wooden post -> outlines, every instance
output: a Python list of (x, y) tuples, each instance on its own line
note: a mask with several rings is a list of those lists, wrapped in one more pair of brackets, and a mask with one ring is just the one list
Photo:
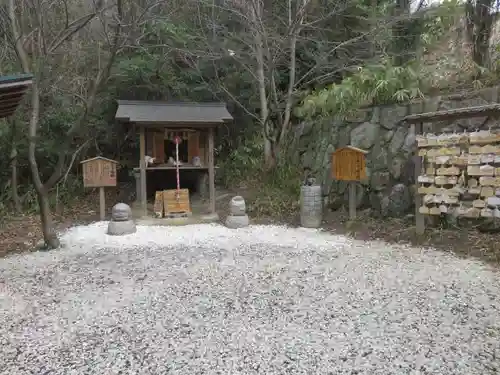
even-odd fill
[(100, 220), (103, 221), (105, 220), (105, 192), (104, 187), (99, 187), (99, 195), (100, 213)]
[(355, 220), (356, 218), (356, 210), (357, 196), (356, 181), (349, 181), (348, 184), (348, 197), (349, 219), (351, 220)]
[(144, 126), (140, 126), (140, 160), (139, 164), (140, 168), (140, 185), (141, 187), (140, 192), (141, 196), (140, 198), (142, 215), (147, 217), (147, 194), (146, 187), (147, 189), (146, 180), (146, 163), (145, 159), (146, 153), (145, 134), (145, 130)]
[(208, 171), (202, 171), (201, 170), (199, 176), (198, 174), (197, 183), (197, 191), (200, 196), (202, 200), (205, 200), (207, 196), (208, 175)]
[[(422, 204), (422, 200), (420, 194), (415, 190), (415, 216), (416, 234), (420, 235), (424, 234), (425, 230), (425, 219), (424, 215), (419, 212), (419, 209)], [(415, 151), (414, 160), (414, 164), (415, 186), (418, 186), (418, 176), (420, 175), (422, 167), (422, 158), (418, 154), (418, 146)], [(423, 124), (424, 123), (420, 122), (415, 124), (415, 134), (419, 135), (423, 133)]]
[(212, 214), (216, 212), (215, 207), (215, 173), (214, 150), (214, 128), (210, 126), (209, 130), (208, 145), (208, 154), (209, 162), (208, 166), (209, 188), (209, 209)]
[(140, 174), (140, 170), (134, 170), (135, 188), (136, 193), (135, 200), (136, 202), (140, 202), (142, 196), (141, 193), (141, 185)]

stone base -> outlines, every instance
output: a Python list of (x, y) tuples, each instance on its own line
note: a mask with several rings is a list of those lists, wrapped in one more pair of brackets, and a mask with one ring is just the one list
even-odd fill
[(209, 213), (202, 215), (201, 214), (201, 219), (203, 222), (210, 223), (217, 222), (219, 221), (219, 217), (218, 213), (214, 212), (215, 213)]
[(313, 216), (305, 215), (301, 215), (300, 221), (301, 225), (301, 227), (308, 228), (317, 228), (321, 227), (322, 221), (322, 217), (318, 216), (319, 215)]
[(176, 218), (162, 218), (144, 217), (137, 220), (137, 225), (154, 226), (180, 226), (198, 224), (214, 223), (219, 221), (219, 217), (217, 213), (209, 214), (201, 215), (193, 214), (192, 216)]
[(229, 215), (226, 219), (225, 226), (231, 229), (234, 229), (246, 227), (249, 225), (249, 219), (248, 215), (244, 214), (246, 215), (240, 216)]
[(120, 236), (125, 235), (132, 234), (136, 232), (136, 225), (134, 221), (132, 220), (129, 220), (125, 221), (113, 221), (109, 222), (107, 234), (109, 235)]

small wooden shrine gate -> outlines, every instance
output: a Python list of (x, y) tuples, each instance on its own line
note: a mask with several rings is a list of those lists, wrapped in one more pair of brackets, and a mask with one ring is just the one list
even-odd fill
[[(174, 137), (181, 137), (183, 141), (187, 143), (187, 158), (179, 168), (180, 171), (196, 171), (208, 176), (209, 204), (209, 213), (215, 213), (215, 172), (214, 149), (214, 136), (217, 127), (233, 120), (226, 107), (225, 103), (200, 103), (129, 101), (119, 100), (115, 118), (119, 121), (130, 124), (139, 131), (140, 150), (139, 155), (139, 175), (138, 197), (143, 215), (147, 216), (147, 191), (146, 172), (154, 170), (176, 170), (177, 166), (172, 164), (166, 154), (165, 142), (170, 140)], [(154, 159), (153, 163), (149, 164), (146, 159), (146, 154)]]
[[(426, 123), (450, 122), (462, 119), (482, 117), (492, 117), (496, 119), (500, 118), (500, 104), (491, 104), (487, 105), (465, 108), (461, 108), (443, 111), (431, 112), (406, 116), (403, 120), (403, 123), (410, 124), (415, 124), (415, 132), (417, 139), (422, 138), (423, 132), (423, 124)], [(457, 169), (461, 169), (463, 162), (469, 163), (469, 155), (463, 154), (463, 149), (468, 154), (474, 154), (474, 152), (470, 152), (474, 142), (470, 142), (470, 135), (465, 133), (467, 140), (464, 141), (460, 134), (457, 134), (456, 144), (463, 144), (467, 147), (459, 147), (462, 149), (458, 155), (454, 155), (451, 151), (448, 155), (439, 155), (446, 157), (451, 157), (455, 160), (454, 165), (444, 168), (445, 164), (441, 165), (441, 173), (437, 173), (437, 168), (433, 168), (437, 177), (433, 177), (434, 184), (437, 178), (444, 179), (448, 182), (452, 179), (458, 183), (461, 172), (457, 173)], [(416, 233), (419, 235), (425, 233), (425, 217), (422, 211), (423, 202), (422, 189), (420, 191), (415, 192), (415, 205)], [(423, 170), (423, 153), (418, 150), (419, 145), (416, 141), (415, 149), (414, 164), (415, 184), (418, 184), (419, 178)], [(452, 199), (456, 194), (448, 194)], [(463, 158), (467, 155), (467, 161)], [(471, 131), (478, 129), (468, 129)], [(467, 166), (467, 173), (469, 171)]]

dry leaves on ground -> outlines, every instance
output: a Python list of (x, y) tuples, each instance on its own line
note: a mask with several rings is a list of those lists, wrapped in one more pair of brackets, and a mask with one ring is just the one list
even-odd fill
[[(0, 225), (0, 256), (4, 256), (5, 254), (33, 250), (43, 238), (40, 221), (38, 213), (30, 213), (32, 214), (12, 215), (4, 218)], [(99, 211), (98, 202), (99, 200), (95, 192), (92, 193), (59, 210), (54, 216), (57, 230), (63, 230), (73, 225), (91, 222), (97, 220)], [(107, 201), (107, 209), (115, 203), (113, 194), (112, 192)]]
[(490, 233), (482, 233), (473, 228), (459, 227), (444, 228), (440, 227), (427, 227), (424, 235), (416, 236), (414, 216), (398, 219), (385, 219), (373, 218), (366, 214), (359, 214), (364, 219), (352, 223), (348, 222), (347, 213), (342, 211), (328, 213), (325, 218), (325, 229), (333, 230), (340, 233), (348, 234), (356, 238), (364, 240), (382, 240), (392, 243), (409, 243), (415, 246), (432, 247), (466, 257), (473, 256), (494, 264), (500, 263), (500, 246), (499, 242), (500, 234)]
[[(481, 233), (474, 229), (466, 228), (427, 228), (425, 235), (418, 237), (415, 234), (414, 218), (410, 217), (399, 219), (391, 219), (383, 220), (372, 218), (367, 213), (359, 213), (363, 220), (352, 223), (348, 222), (347, 214), (344, 210), (326, 213), (323, 228), (364, 240), (382, 240), (392, 243), (408, 243), (425, 247), (431, 246), (444, 251), (451, 251), (461, 256), (474, 256), (492, 263), (500, 263), (500, 253), (499, 234)], [(28, 251), (34, 248), (42, 238), (40, 223), (38, 214), (7, 217), (0, 224), (0, 256), (13, 252)], [(99, 211), (97, 193), (94, 192), (66, 207), (54, 217), (59, 231), (76, 224), (83, 224), (97, 220)], [(227, 203), (236, 192), (225, 191), (223, 195), (225, 199), (221, 199), (216, 203), (222, 218), (227, 212)], [(252, 222), (262, 224), (278, 224), (276, 219), (261, 217), (253, 217)], [(113, 191), (109, 191), (106, 204), (108, 209), (116, 203), (117, 197)], [(288, 217), (285, 223), (295, 226), (299, 223), (298, 217)], [(246, 198), (248, 202), (252, 201), (247, 191), (237, 192)]]

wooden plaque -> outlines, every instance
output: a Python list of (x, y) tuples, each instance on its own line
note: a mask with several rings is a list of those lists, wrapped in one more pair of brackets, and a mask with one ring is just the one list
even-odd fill
[(164, 133), (162, 132), (157, 132), (157, 131), (153, 133), (152, 157), (155, 159), (155, 163), (162, 164), (165, 162), (165, 144)]
[(113, 160), (102, 157), (96, 157), (94, 158), (85, 160), (81, 162), (83, 169), (83, 177), (84, 187), (92, 188), (101, 187), (114, 187), (117, 183), (117, 162)]
[(346, 181), (360, 181), (366, 178), (366, 165), (365, 156), (368, 152), (361, 149), (350, 146), (342, 148), (335, 151), (332, 155), (332, 177), (337, 180)]
[(198, 157), (200, 157), (200, 145), (199, 132), (193, 132), (188, 135), (188, 162), (191, 163), (193, 162), (193, 158)]

